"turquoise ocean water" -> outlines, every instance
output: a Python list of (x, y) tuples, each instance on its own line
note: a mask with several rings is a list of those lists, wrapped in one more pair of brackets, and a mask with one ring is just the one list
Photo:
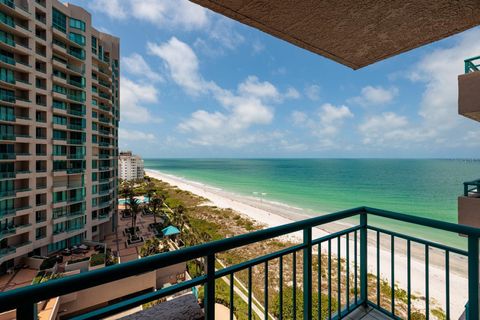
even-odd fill
[[(364, 205), (389, 210), (456, 223), (457, 219), (457, 198), (463, 191), (463, 182), (480, 178), (480, 161), (457, 160), (359, 159), (145, 159), (145, 167), (193, 180), (240, 194), (254, 196), (253, 192), (266, 193), (265, 199), (284, 203), (289, 205), (306, 209), (308, 214), (315, 215)], [(448, 244), (464, 246), (466, 241), (456, 235), (442, 233), (410, 225), (400, 225), (390, 222), (377, 222), (417, 236), (426, 237)]]

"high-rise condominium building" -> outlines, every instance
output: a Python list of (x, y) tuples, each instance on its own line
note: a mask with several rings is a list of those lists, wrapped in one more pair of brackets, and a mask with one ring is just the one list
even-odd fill
[(114, 225), (117, 191), (119, 99), (119, 39), (98, 31), (92, 27), (91, 15), (80, 7), (54, 0), (0, 0), (0, 273), (10, 268), (26, 255), (45, 255), (79, 243), (84, 239), (102, 240), (105, 235), (111, 232)]
[(137, 155), (133, 155), (131, 151), (126, 151), (124, 152), (120, 152), (119, 159), (119, 169), (120, 173), (119, 175), (122, 180), (135, 180), (144, 178), (144, 163), (142, 158)]

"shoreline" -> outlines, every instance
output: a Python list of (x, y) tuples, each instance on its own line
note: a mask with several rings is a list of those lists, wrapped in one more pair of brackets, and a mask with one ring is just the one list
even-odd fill
[[(144, 169), (147, 175), (209, 200), (205, 205), (210, 205), (222, 208), (230, 208), (267, 227), (273, 227), (312, 217), (311, 215), (306, 214), (305, 210), (277, 202), (270, 201), (259, 198), (240, 195), (199, 182), (193, 181), (173, 175), (150, 169)], [(451, 316), (459, 318), (462, 313), (467, 299), (467, 284), (466, 269), (467, 263), (466, 258), (451, 254), (450, 261), (450, 286)], [(445, 311), (445, 272), (444, 267), (445, 255), (437, 249), (429, 249), (430, 299), (436, 301)], [(412, 259), (411, 264), (412, 284), (412, 294), (425, 295), (425, 279), (424, 246), (412, 244)], [(396, 238), (395, 243), (395, 283), (401, 288), (406, 290), (407, 282), (406, 241)], [(390, 237), (382, 234), (380, 256), (381, 266), (380, 270), (381, 278), (390, 282), (391, 259), (390, 248)], [(347, 222), (339, 222), (313, 228), (312, 233), (313, 238), (318, 238), (346, 228), (353, 225)], [(376, 275), (376, 242), (375, 235), (372, 231), (369, 235), (368, 271)], [(340, 245), (343, 258), (345, 257), (346, 247), (346, 241), (343, 237)], [(297, 241), (302, 239), (301, 231), (287, 237), (292, 237)], [(332, 241), (332, 252), (336, 252), (336, 241)], [(374, 287), (370, 291), (377, 292)]]

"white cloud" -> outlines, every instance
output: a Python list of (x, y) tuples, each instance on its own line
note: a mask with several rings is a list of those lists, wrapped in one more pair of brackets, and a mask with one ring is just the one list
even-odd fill
[(284, 96), (287, 98), (293, 99), (297, 99), (300, 98), (300, 93), (295, 88), (291, 87), (289, 87), (285, 93)]
[(363, 137), (363, 143), (371, 145), (383, 146), (390, 148), (411, 148), (415, 147), (430, 148), (436, 145), (443, 148), (452, 147), (459, 147), (462, 142), (464, 147), (472, 145), (464, 139), (466, 132), (470, 133), (477, 127), (475, 123), (458, 115), (458, 89), (457, 76), (463, 73), (463, 60), (467, 57), (476, 56), (480, 50), (480, 44), (477, 40), (480, 36), (480, 29), (475, 29), (459, 36), (457, 41), (448, 47), (437, 49), (425, 55), (408, 73), (407, 78), (418, 84), (424, 83), (425, 87), (418, 113), (419, 119), (414, 124), (404, 116), (391, 112), (367, 118), (358, 128)]
[(280, 95), (276, 87), (269, 82), (265, 81), (266, 82), (260, 82), (256, 76), (248, 76), (246, 80), (239, 85), (238, 90), (240, 94), (247, 96), (252, 96), (260, 98), (264, 98), (279, 99)]
[(101, 12), (106, 14), (115, 19), (123, 19), (127, 17), (127, 9), (125, 6), (125, 0), (96, 0), (90, 3), (90, 7), (95, 11)]
[(344, 124), (344, 121), (355, 116), (346, 105), (337, 106), (327, 103), (322, 105), (316, 114), (311, 116), (304, 112), (296, 110), (292, 112), (291, 117), (293, 124), (298, 127), (306, 128), (310, 131), (312, 135), (318, 138), (315, 147), (321, 148), (321, 149), (337, 147), (339, 144), (337, 140), (340, 131)]
[(232, 50), (236, 48), (244, 42), (245, 38), (239, 33), (235, 30), (234, 25), (234, 21), (224, 17), (219, 17), (213, 24), (208, 33), (209, 38), (213, 40), (220, 45), (225, 48)]
[(197, 94), (206, 90), (209, 85), (201, 76), (199, 73), (199, 63), (196, 55), (190, 46), (174, 37), (173, 37), (167, 42), (162, 44), (148, 43), (148, 52), (160, 58), (164, 61), (166, 67), (170, 73), (173, 80), (190, 94)]
[(253, 54), (258, 54), (264, 51), (265, 49), (265, 44), (258, 39), (255, 39), (252, 43)]
[(163, 79), (160, 74), (153, 71), (141, 55), (137, 53), (133, 53), (133, 54), (127, 57), (122, 57), (122, 67), (126, 72), (136, 76), (143, 77), (147, 78), (147, 79), (155, 82), (164, 80)]
[(458, 99), (458, 90), (457, 75), (464, 73), (464, 59), (478, 55), (480, 51), (480, 30), (479, 28), (463, 33), (459, 40), (455, 45), (448, 48), (438, 49), (427, 55), (420, 61), (412, 71), (410, 78), (415, 81), (425, 82), (425, 87), (419, 113), (424, 119), (427, 126), (436, 130), (445, 130), (452, 129), (462, 123), (461, 118), (457, 113)]
[(138, 141), (142, 142), (149, 141), (154, 141), (156, 138), (154, 134), (150, 133), (146, 133), (141, 131), (133, 130), (126, 129), (120, 126), (119, 131), (119, 138), (122, 142), (125, 141)]
[(393, 112), (384, 112), (384, 113), (367, 118), (358, 128), (363, 137), (362, 143), (373, 145), (382, 146), (408, 148), (410, 143), (414, 143), (423, 142), (428, 140), (434, 142), (435, 132), (426, 128), (412, 126), (406, 117), (397, 114)]
[(361, 93), (359, 96), (349, 99), (348, 101), (353, 104), (358, 104), (365, 107), (370, 106), (376, 106), (385, 105), (391, 103), (398, 94), (398, 89), (395, 87), (388, 88), (384, 88), (381, 86), (373, 87), (375, 86), (367, 86), (361, 89)]
[(293, 123), (298, 126), (302, 125), (303, 124), (308, 120), (308, 116), (306, 113), (296, 110), (294, 110), (291, 115)]
[(308, 98), (313, 101), (318, 101), (320, 98), (320, 91), (321, 89), (319, 85), (317, 85), (313, 84), (315, 85), (310, 85), (305, 88), (305, 93)]
[(133, 17), (142, 21), (146, 21), (162, 28), (181, 28), (187, 30), (193, 30), (206, 27), (209, 23), (209, 17), (206, 9), (187, 0), (178, 0), (174, 1), (168, 0), (95, 0), (89, 5), (94, 11), (101, 12), (114, 19), (125, 19)]
[(139, 123), (157, 122), (161, 120), (155, 117), (154, 117), (146, 107), (142, 106), (142, 104), (154, 103), (158, 102), (158, 93), (156, 88), (152, 84), (138, 83), (124, 77), (121, 82), (121, 98), (122, 122)]

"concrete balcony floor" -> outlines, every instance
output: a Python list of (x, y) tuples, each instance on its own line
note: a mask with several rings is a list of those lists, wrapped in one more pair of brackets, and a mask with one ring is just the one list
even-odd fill
[(392, 319), (379, 311), (370, 307), (366, 308), (362, 307), (360, 307), (345, 317), (345, 319), (352, 320), (388, 320)]

